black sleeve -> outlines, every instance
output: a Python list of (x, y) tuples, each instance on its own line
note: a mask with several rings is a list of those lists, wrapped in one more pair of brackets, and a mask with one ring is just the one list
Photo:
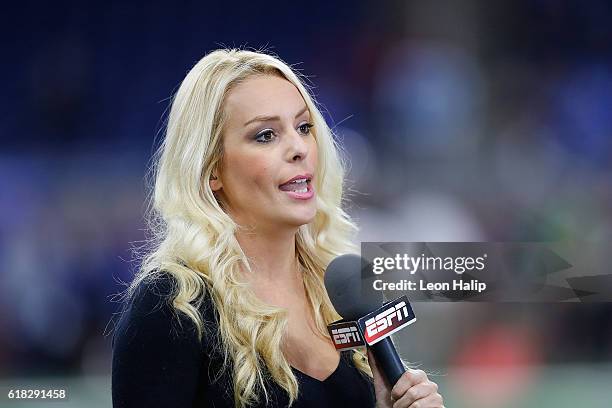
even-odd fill
[(167, 277), (152, 283), (142, 283), (136, 291), (129, 304), (122, 314), (113, 337), (112, 378), (112, 399), (114, 408), (167, 408), (191, 408), (196, 395), (197, 385), (202, 359), (202, 348), (197, 336), (194, 323), (185, 315), (180, 312), (178, 320), (169, 299), (172, 288), (171, 278)]

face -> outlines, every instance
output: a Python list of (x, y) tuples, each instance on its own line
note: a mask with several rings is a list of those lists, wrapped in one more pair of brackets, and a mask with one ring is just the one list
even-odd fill
[[(214, 180), (210, 181), (211, 188), (222, 201), (225, 209), (238, 224), (260, 230), (284, 228), (296, 228), (313, 220), (316, 213), (316, 193), (314, 189), (314, 180), (317, 163), (317, 148), (315, 139), (310, 130), (312, 124), (309, 111), (301, 95), (295, 86), (285, 79), (274, 76), (253, 76), (233, 88), (227, 96), (224, 108), (227, 119), (223, 131), (223, 160)], [(303, 180), (307, 182), (286, 183), (291, 180)]]

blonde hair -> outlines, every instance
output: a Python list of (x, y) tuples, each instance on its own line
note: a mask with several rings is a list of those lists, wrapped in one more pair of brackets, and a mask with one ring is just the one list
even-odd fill
[[(203, 320), (198, 308), (208, 293), (219, 315), (219, 330), (226, 366), (232, 368), (235, 407), (242, 407), (258, 402), (262, 392), (268, 401), (265, 368), (274, 381), (287, 392), (291, 405), (298, 396), (298, 382), (281, 350), (281, 344), (287, 325), (286, 310), (263, 304), (239, 278), (240, 264), (250, 270), (250, 265), (235, 236), (238, 226), (223, 209), (210, 188), (208, 181), (213, 171), (221, 162), (223, 152), (222, 133), (225, 121), (224, 102), (231, 89), (253, 75), (276, 75), (288, 80), (299, 90), (310, 112), (318, 151), (318, 163), (316, 171), (317, 212), (313, 222), (299, 227), (296, 237), (296, 254), (302, 270), (306, 292), (319, 334), (329, 337), (326, 325), (340, 318), (328, 298), (323, 281), (324, 271), (331, 260), (338, 255), (357, 252), (357, 247), (350, 239), (357, 229), (341, 206), (343, 198), (344, 166), (332, 133), (300, 75), (277, 57), (261, 52), (237, 49), (224, 49), (211, 52), (201, 59), (188, 73), (173, 98), (164, 139), (153, 158), (154, 187), (149, 200), (148, 216), (149, 236), (138, 272), (126, 292), (130, 297), (142, 280), (155, 279), (161, 270), (172, 275), (177, 281), (172, 306), (193, 320), (201, 340), (203, 331)], [(365, 354), (354, 350), (352, 357), (356, 367), (368, 376), (372, 376)]]

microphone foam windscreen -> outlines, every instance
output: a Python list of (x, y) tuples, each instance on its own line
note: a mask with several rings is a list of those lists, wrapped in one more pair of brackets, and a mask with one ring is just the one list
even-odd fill
[[(344, 319), (355, 320), (381, 307), (383, 301), (382, 292), (374, 290), (367, 280), (362, 282), (362, 257), (354, 254), (345, 254), (334, 259), (327, 267), (324, 278), (325, 285), (329, 296), (336, 310)], [(367, 265), (367, 261), (363, 265)]]

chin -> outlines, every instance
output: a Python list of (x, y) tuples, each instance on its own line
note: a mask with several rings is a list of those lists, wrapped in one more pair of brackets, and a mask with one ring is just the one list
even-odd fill
[(288, 221), (292, 226), (299, 227), (310, 223), (314, 220), (316, 215), (316, 211), (313, 212), (308, 214), (302, 214), (298, 215), (296, 214), (289, 218)]

